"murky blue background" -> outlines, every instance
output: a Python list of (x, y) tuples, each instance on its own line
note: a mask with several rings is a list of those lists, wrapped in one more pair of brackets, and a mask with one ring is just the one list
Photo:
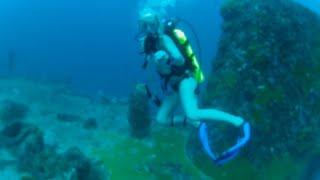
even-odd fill
[[(115, 96), (124, 96), (128, 94), (134, 83), (144, 80), (145, 73), (140, 68), (143, 59), (138, 52), (138, 45), (134, 38), (136, 31), (136, 22), (138, 10), (138, 1), (127, 1), (111, 0), (107, 1), (97, 0), (23, 0), (0, 0), (0, 75), (7, 75), (7, 58), (9, 49), (14, 49), (16, 53), (17, 67), (16, 74), (42, 80), (50, 80), (67, 82), (80, 92), (95, 94), (100, 91)], [(207, 73), (210, 69), (210, 61), (214, 56), (219, 35), (221, 19), (219, 15), (219, 7), (222, 0), (196, 0), (190, 1), (177, 0), (177, 6), (170, 11), (174, 16), (178, 16), (188, 20), (194, 27), (201, 43), (203, 66)], [(311, 8), (320, 11), (320, 0), (299, 0)]]

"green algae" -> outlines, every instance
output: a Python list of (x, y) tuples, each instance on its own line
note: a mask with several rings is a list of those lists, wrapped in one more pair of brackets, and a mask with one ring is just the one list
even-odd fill
[(252, 110), (251, 114), (255, 122), (260, 123), (262, 123), (264, 119), (264, 114), (265, 112), (261, 110), (253, 109), (255, 110)]
[(236, 84), (238, 77), (237, 79), (237, 74), (233, 71), (229, 70), (228, 72), (225, 72), (225, 75), (223, 80), (225, 88), (234, 88), (234, 87)]
[(284, 97), (284, 93), (281, 87), (275, 87), (265, 86), (261, 86), (258, 90), (256, 96), (256, 98), (254, 103), (263, 107), (264, 107), (270, 103), (273, 102), (278, 102), (282, 101)]
[(287, 156), (282, 157), (270, 157), (270, 161), (264, 164), (261, 164), (259, 168), (252, 164), (250, 160), (242, 158), (239, 158), (223, 166), (216, 166), (205, 157), (198, 158), (195, 162), (196, 166), (209, 176), (215, 179), (223, 180), (238, 179), (254, 179), (267, 180), (271, 179), (278, 180), (289, 179), (293, 180), (298, 179), (303, 170), (305, 166), (305, 162), (299, 162), (295, 161), (293, 157)]
[(200, 169), (209, 176), (214, 178), (215, 179), (223, 180), (236, 179), (254, 179), (254, 177), (257, 177), (257, 173), (254, 168), (253, 166), (248, 160), (244, 159), (238, 159), (234, 160), (223, 166), (217, 166), (206, 157), (202, 156), (203, 157), (200, 157), (196, 160), (194, 162), (199, 169)]
[(264, 167), (261, 174), (259, 175), (262, 176), (258, 179), (266, 180), (270, 179), (275, 180), (279, 180), (290, 179), (294, 180), (296, 179), (298, 180), (301, 173), (301, 171), (304, 167), (304, 164), (302, 163), (298, 163), (295, 161), (290, 157), (283, 157), (281, 158), (273, 158), (270, 162), (268, 166)]
[(112, 139), (114, 144), (109, 148), (103, 149), (95, 149), (93, 152), (95, 157), (103, 162), (111, 175), (110, 179), (175, 179), (180, 174), (179, 178), (204, 179), (217, 179), (221, 180), (238, 179), (273, 179), (277, 180), (289, 178), (296, 179), (299, 175), (304, 166), (303, 162), (297, 163), (291, 156), (281, 157), (270, 157), (270, 161), (263, 165), (258, 169), (250, 160), (240, 157), (230, 162), (223, 166), (216, 166), (208, 157), (203, 154), (195, 158), (193, 162), (186, 157), (185, 146), (187, 139), (186, 134), (176, 129), (169, 128), (155, 133), (151, 139), (153, 145), (145, 141), (136, 139), (113, 133), (106, 133), (101, 136), (107, 139)]
[(98, 159), (102, 160), (104, 164), (109, 170), (111, 175), (111, 179), (155, 179), (153, 178), (162, 179), (170, 179), (176, 176), (181, 177), (190, 177), (195, 178), (204, 177), (203, 173), (195, 167), (186, 155), (185, 151), (186, 135), (178, 130), (169, 128), (163, 130), (160, 132), (155, 132), (151, 138), (149, 143), (145, 141), (110, 133), (103, 134), (101, 138), (110, 139), (115, 144), (107, 149), (96, 149), (92, 152)]
[[(208, 80), (211, 82), (209, 83), (208, 84), (207, 89), (209, 90), (204, 94), (204, 98), (205, 100), (209, 99), (213, 99), (220, 98), (224, 96), (224, 91), (225, 93), (226, 89), (221, 79), (215, 78), (217, 79), (212, 78)], [(221, 84), (218, 86), (211, 86), (211, 84)]]

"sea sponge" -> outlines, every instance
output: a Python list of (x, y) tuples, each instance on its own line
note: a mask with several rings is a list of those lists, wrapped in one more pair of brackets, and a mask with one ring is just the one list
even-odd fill
[(143, 84), (137, 84), (135, 88), (133, 93), (130, 95), (129, 104), (129, 108), (128, 119), (131, 129), (131, 134), (136, 137), (141, 138), (148, 136), (150, 132), (150, 129), (152, 121), (150, 114), (150, 110), (149, 99), (148, 94), (146, 88)]

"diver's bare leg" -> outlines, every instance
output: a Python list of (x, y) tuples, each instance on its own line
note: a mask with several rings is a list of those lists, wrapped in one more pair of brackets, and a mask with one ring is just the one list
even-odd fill
[(168, 96), (163, 100), (159, 110), (157, 114), (157, 115), (156, 119), (158, 123), (165, 125), (169, 125), (171, 121), (170, 122), (171, 116), (171, 115), (173, 112), (179, 101), (179, 97), (176, 92), (173, 94)]
[(201, 119), (202, 120), (222, 121), (230, 123), (236, 126), (240, 126), (243, 122), (243, 118), (236, 116), (214, 109), (199, 109), (198, 106), (197, 97), (195, 93), (195, 90), (197, 86), (197, 81), (193, 78), (187, 78), (189, 79), (185, 79), (180, 83), (179, 92), (182, 105), (187, 117), (192, 121), (195, 121), (191, 124), (195, 125), (199, 125)]

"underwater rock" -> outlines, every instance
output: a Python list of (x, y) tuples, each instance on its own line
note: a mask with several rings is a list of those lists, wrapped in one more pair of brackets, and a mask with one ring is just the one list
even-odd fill
[(149, 135), (152, 121), (151, 118), (150, 114), (149, 99), (147, 91), (144, 85), (142, 84), (137, 84), (134, 91), (131, 95), (129, 101), (129, 111), (128, 118), (131, 129), (131, 134), (136, 137), (141, 138), (145, 137)]
[(38, 179), (61, 179), (84, 180), (101, 180), (108, 179), (108, 175), (105, 173), (106, 169), (99, 163), (89, 159), (77, 148), (71, 148), (64, 153), (60, 155), (53, 147), (46, 146), (39, 151), (35, 151), (31, 148), (25, 148), (24, 151), (21, 151), (18, 157), (19, 159), (18, 167), (19, 171), (29, 174), (31, 178)]
[(0, 120), (7, 122), (22, 120), (26, 117), (29, 110), (29, 109), (26, 105), (10, 100), (4, 100), (0, 102)]
[(56, 116), (57, 119), (62, 122), (77, 122), (82, 120), (83, 119), (79, 116), (71, 114), (65, 113), (58, 113)]
[(247, 159), (255, 160), (256, 164), (270, 160), (275, 155), (282, 155), (288, 153), (293, 156), (297, 157), (314, 148), (320, 131), (319, 125), (320, 97), (315, 95), (315, 92), (320, 92), (320, 18), (308, 9), (290, 0), (229, 0), (224, 2), (221, 10), (221, 14), (224, 20), (217, 54), (213, 61), (212, 74), (209, 79), (204, 98), (207, 105), (218, 107), (228, 112), (240, 115), (251, 122), (254, 135), (246, 151)]
[(50, 148), (46, 148), (40, 152), (35, 154), (31, 154), (27, 151), (22, 152), (19, 156), (20, 161), (18, 165), (18, 170), (21, 172), (30, 174), (33, 178), (38, 179), (48, 179), (58, 177), (62, 177), (62, 176), (68, 165), (67, 162), (63, 161), (63, 158), (54, 151), (54, 149)]
[(320, 168), (319, 164), (320, 160), (320, 154), (316, 154), (318, 155), (312, 155), (306, 166), (305, 172), (303, 174), (300, 179), (303, 180), (307, 180), (305, 179), (312, 180), (319, 180), (320, 178)]
[(43, 136), (42, 130), (41, 132), (40, 129), (36, 128), (33, 128), (33, 130), (29, 132), (31, 132), (25, 139), (21, 144), (20, 146), (21, 150), (20, 151), (28, 152), (29, 155), (32, 156), (41, 152), (45, 147)]
[(15, 152), (18, 152), (22, 150), (19, 148), (31, 148), (28, 150), (36, 151), (40, 151), (43, 147), (44, 143), (42, 137), (42, 133), (39, 128), (36, 127), (32, 125), (18, 121), (5, 126), (2, 130), (0, 134), (1, 144), (8, 148), (12, 148)]
[(105, 94), (101, 92), (99, 93), (98, 94), (98, 98), (97, 98), (99, 103), (103, 105), (108, 105), (112, 103), (112, 102), (111, 98), (105, 95)]
[(15, 159), (18, 159), (17, 163), (17, 171), (28, 175), (26, 177), (33, 179), (69, 179), (80, 180), (84, 179), (89, 180), (103, 180), (108, 178), (105, 168), (99, 163), (87, 158), (78, 148), (72, 148), (64, 153), (58, 153), (57, 149), (58, 145), (46, 145), (44, 142), (44, 136), (41, 130), (37, 126), (19, 121), (16, 121), (5, 126), (0, 132), (0, 137), (1, 147), (8, 149)]
[(94, 162), (85, 157), (81, 151), (77, 148), (70, 148), (64, 155), (66, 159), (71, 165), (73, 168), (73, 170), (71, 175), (71, 179), (78, 180), (103, 180), (108, 178), (106, 174), (107, 173), (104, 173), (105, 170), (102, 165), (98, 162)]
[(98, 126), (97, 120), (94, 118), (88, 118), (83, 124), (83, 126), (84, 128), (89, 130), (90, 129), (96, 129)]
[(17, 137), (20, 133), (23, 127), (24, 123), (20, 122), (15, 122), (13, 123), (12, 123), (8, 125), (4, 128), (3, 129), (1, 133), (3, 135), (10, 138)]

